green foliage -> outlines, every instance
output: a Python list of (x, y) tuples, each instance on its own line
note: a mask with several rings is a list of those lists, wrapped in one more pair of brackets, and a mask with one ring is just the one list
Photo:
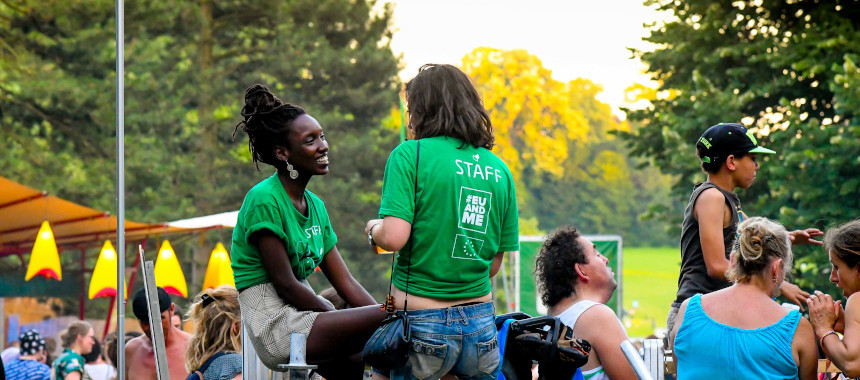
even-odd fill
[[(721, 122), (744, 122), (756, 131), (764, 145), (777, 151), (777, 155), (763, 155), (757, 181), (752, 187), (739, 193), (749, 214), (775, 218), (790, 228), (825, 227), (855, 218), (860, 210), (860, 198), (856, 197), (860, 164), (860, 123), (854, 114), (860, 102), (857, 62), (860, 45), (860, 8), (857, 1), (785, 1), (777, 0), (725, 2), (652, 0), (645, 3), (674, 14), (675, 19), (665, 24), (654, 25), (647, 40), (659, 46), (654, 52), (634, 52), (648, 65), (651, 76), (661, 84), (658, 90), (673, 96), (654, 99), (650, 107), (629, 113), (629, 118), (636, 126), (635, 132), (624, 134), (634, 155), (649, 159), (665, 172), (674, 176), (673, 193), (676, 199), (686, 199), (694, 183), (706, 179), (698, 167), (694, 142), (708, 126)], [(796, 250), (798, 257), (795, 274), (801, 287), (833, 290), (826, 277), (827, 259), (821, 248)], [(682, 203), (677, 207), (660, 211), (664, 218), (679, 227)]]
[[(382, 129), (382, 120), (397, 101), (399, 59), (390, 51), (392, 5), (374, 6), (374, 0), (208, 1), (156, 1), (126, 3), (125, 14), (125, 76), (126, 216), (133, 221), (160, 222), (238, 209), (248, 189), (273, 171), (265, 166), (259, 173), (249, 161), (246, 138), (240, 130), (233, 139), (244, 90), (253, 83), (265, 83), (285, 101), (303, 106), (325, 127), (331, 148), (332, 173), (314, 180), (309, 187), (325, 201), (339, 239), (338, 247), (357, 277), (378, 299), (386, 292), (385, 261), (371, 258), (363, 234), (364, 221), (375, 216), (385, 158), (397, 142), (397, 133)], [(115, 43), (114, 2), (105, 0), (77, 1), (0, 1), (0, 136), (5, 144), (0, 159), (6, 177), (93, 208), (115, 210)], [(174, 245), (181, 261), (191, 266), (185, 270), (191, 293), (198, 292), (204, 270), (190, 264), (204, 262), (215, 241), (211, 236), (204, 247), (191, 254), (199, 239)], [(229, 245), (229, 235), (218, 237)], [(73, 255), (64, 255), (63, 260), (74, 261)]]

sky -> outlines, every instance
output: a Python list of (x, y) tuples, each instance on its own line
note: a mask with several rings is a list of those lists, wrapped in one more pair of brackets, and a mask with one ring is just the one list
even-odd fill
[(653, 49), (641, 39), (649, 34), (643, 24), (667, 18), (654, 10), (645, 7), (640, 0), (537, 0), (524, 1), (503, 0), (394, 0), (394, 36), (390, 44), (396, 55), (402, 53), (406, 66), (399, 76), (405, 80), (414, 76), (421, 65), (427, 63), (459, 64), (461, 58), (476, 47), (484, 46), (501, 49), (524, 49), (541, 59), (544, 66), (552, 71), (554, 79), (565, 82), (577, 78), (586, 78), (601, 85), (605, 91), (597, 98), (612, 106), (615, 114), (624, 117), (618, 108), (623, 102), (625, 88), (635, 82), (649, 83), (648, 77), (643, 74), (645, 66), (637, 60), (632, 59), (628, 47), (649, 50)]

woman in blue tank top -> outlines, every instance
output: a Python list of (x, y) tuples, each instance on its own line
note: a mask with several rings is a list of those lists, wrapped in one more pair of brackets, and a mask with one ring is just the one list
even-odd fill
[(815, 379), (817, 367), (817, 350), (811, 324), (796, 311), (789, 311), (772, 300), (791, 268), (793, 258), (787, 231), (783, 226), (766, 218), (754, 217), (745, 221), (738, 227), (739, 235), (731, 255), (731, 264), (726, 276), (734, 283), (731, 287), (705, 295), (697, 294), (682, 304), (670, 340), (677, 358), (678, 380), (703, 378), (712, 379)]

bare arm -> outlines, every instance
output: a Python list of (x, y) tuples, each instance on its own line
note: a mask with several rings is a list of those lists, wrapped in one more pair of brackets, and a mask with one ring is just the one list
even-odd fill
[(626, 332), (612, 310), (604, 305), (597, 305), (584, 312), (576, 324), (577, 331), (590, 332), (582, 335), (591, 343), (601, 365), (609, 378), (614, 379), (638, 379), (632, 367), (621, 350), (621, 343), (629, 338)]
[(252, 235), (250, 240), (259, 250), (262, 262), (277, 293), (284, 301), (299, 310), (309, 310), (322, 312), (332, 310), (329, 305), (321, 301), (314, 292), (300, 283), (293, 273), (285, 246), (283, 241), (268, 230), (260, 230)]
[(800, 380), (812, 380), (816, 379), (817, 371), (817, 363), (818, 353), (812, 326), (806, 319), (800, 317), (800, 321), (796, 330), (791, 344), (798, 370)]
[(729, 261), (725, 256), (725, 244), (722, 233), (723, 227), (723, 223), (726, 213), (725, 197), (718, 189), (708, 189), (700, 194), (694, 206), (694, 214), (698, 220), (700, 239), (704, 260), (708, 274), (711, 278), (726, 280), (725, 273), (729, 266)]
[(130, 365), (129, 364), (128, 359), (134, 359), (135, 353), (137, 349), (138, 343), (137, 339), (132, 339), (126, 343), (125, 350), (125, 354), (126, 360), (124, 369), (118, 369), (118, 371), (121, 370), (125, 372), (125, 378), (128, 379), (129, 377), (129, 369)]
[[(846, 377), (855, 377), (860, 376), (860, 296), (855, 293), (850, 296), (845, 307), (844, 321), (846, 326), (842, 341), (832, 334), (825, 337), (821, 342), (822, 349), (827, 356), (838, 368), (842, 370)], [(836, 324), (839, 304), (833, 302), (832, 298), (828, 295), (817, 292), (808, 301), (810, 318), (815, 334), (818, 339), (831, 330), (835, 330), (834, 325)]]
[(490, 276), (491, 278), (495, 276), (498, 272), (502, 264), (502, 262), (505, 252), (498, 252), (495, 256), (491, 264), (490, 272)]
[(65, 380), (80, 380), (81, 378), (81, 372), (75, 371), (73, 371), (65, 376), (64, 379)]
[(340, 296), (349, 306), (356, 307), (374, 305), (378, 304), (366, 290), (354, 278), (351, 274), (335, 246), (325, 255), (320, 266), (326, 277)]
[(387, 216), (383, 219), (373, 219), (367, 222), (365, 233), (372, 233), (373, 239), (378, 246), (389, 251), (399, 251), (405, 246), (410, 236), (412, 224), (403, 219), (391, 216)]

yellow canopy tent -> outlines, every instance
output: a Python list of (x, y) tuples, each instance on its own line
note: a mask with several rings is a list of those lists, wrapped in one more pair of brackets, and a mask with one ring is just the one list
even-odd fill
[[(19, 283), (0, 288), (0, 296), (43, 295), (79, 295), (81, 304), (80, 317), (83, 318), (83, 306), (88, 292), (82, 275), (88, 270), (85, 266), (85, 253), (87, 249), (100, 247), (107, 240), (116, 241), (117, 218), (106, 211), (98, 210), (77, 204), (15, 182), (0, 176), (0, 258), (16, 254), (24, 264), (24, 255), (31, 253), (38, 232), (43, 222), (47, 220), (50, 224), (60, 254), (68, 250), (79, 251), (81, 256), (79, 276), (65, 276), (60, 286), (50, 284), (45, 280), (40, 283), (35, 279), (25, 284), (22, 275)], [(125, 241), (129, 245), (145, 242), (149, 237), (195, 233), (218, 227), (212, 225), (200, 227), (173, 226), (166, 223), (156, 224), (139, 223), (125, 220)], [(136, 270), (137, 262), (129, 269)], [(117, 246), (119, 253), (125, 250)]]
[[(69, 247), (83, 244), (99, 246), (106, 240), (116, 239), (117, 220), (107, 212), (86, 207), (48, 194), (0, 177), (0, 257), (15, 254), (28, 253), (34, 244), (36, 235), (43, 221), (47, 220), (50, 224), (58, 247)], [(148, 224), (129, 221), (125, 221), (126, 241), (138, 241), (150, 236), (193, 232), (195, 230), (159, 224)]]

